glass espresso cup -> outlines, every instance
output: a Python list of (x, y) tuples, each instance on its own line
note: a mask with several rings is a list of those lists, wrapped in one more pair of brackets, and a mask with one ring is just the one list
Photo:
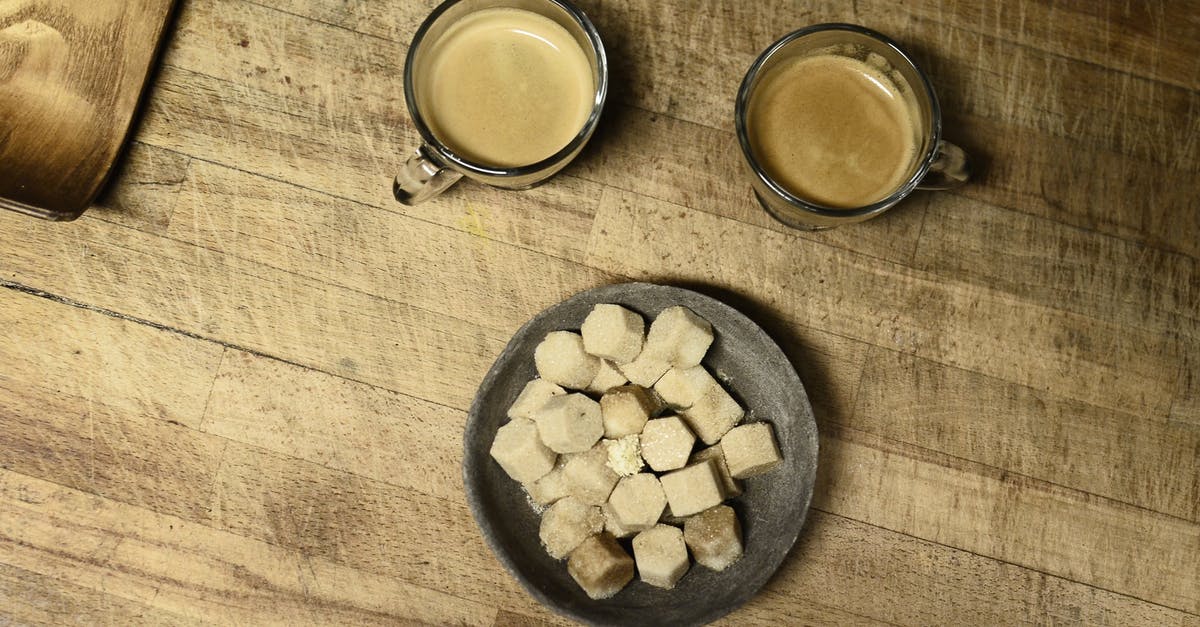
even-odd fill
[(889, 210), (916, 189), (949, 189), (969, 180), (969, 165), (965, 152), (941, 138), (941, 112), (929, 79), (892, 40), (867, 28), (846, 24), (822, 24), (795, 31), (770, 46), (751, 66), (740, 87), (735, 105), (735, 126), (756, 197), (769, 214), (790, 227), (817, 230), (867, 220)]
[(440, 194), (464, 176), (492, 186), (509, 189), (525, 189), (536, 186), (564, 168), (580, 151), (596, 129), (607, 94), (608, 69), (605, 51), (597, 30), (583, 12), (564, 0), (446, 0), (429, 15), (416, 32), (406, 58), (403, 82), (407, 109), (423, 141), (394, 180), (393, 192), (398, 202), (413, 205)]

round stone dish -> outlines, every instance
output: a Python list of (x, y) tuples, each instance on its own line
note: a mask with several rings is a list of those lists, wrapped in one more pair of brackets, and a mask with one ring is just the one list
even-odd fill
[[(814, 485), (818, 449), (817, 430), (808, 398), (795, 369), (772, 339), (745, 315), (717, 300), (687, 289), (643, 283), (630, 283), (602, 287), (583, 292), (541, 312), (516, 333), (483, 380), (469, 412), (464, 437), (463, 479), (468, 502), (484, 537), (501, 562), (535, 599), (563, 615), (585, 623), (666, 625), (707, 623), (727, 614), (751, 598), (775, 572), (793, 546), (806, 517)], [(743, 527), (745, 556), (722, 573), (694, 564), (673, 590), (654, 588), (636, 578), (612, 599), (592, 601), (569, 576), (565, 563), (552, 559), (539, 543), (538, 531), (540, 520), (519, 483), (512, 480), (488, 454), (496, 431), (507, 420), (506, 411), (526, 383), (536, 375), (533, 350), (550, 330), (577, 330), (596, 303), (615, 303), (640, 313), (648, 323), (664, 308), (678, 304), (687, 307), (713, 324), (715, 339), (703, 362), (747, 410), (745, 421), (764, 420), (772, 424), (784, 461), (771, 472), (746, 480), (744, 494), (728, 502), (737, 512)]]

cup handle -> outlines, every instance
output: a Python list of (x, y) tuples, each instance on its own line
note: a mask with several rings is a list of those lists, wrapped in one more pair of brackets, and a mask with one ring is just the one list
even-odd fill
[(954, 144), (944, 140), (939, 140), (936, 156), (925, 176), (917, 186), (917, 189), (928, 190), (945, 190), (957, 187), (967, 182), (971, 176), (971, 163), (968, 155), (963, 149)]
[(406, 205), (415, 205), (425, 201), (443, 192), (460, 179), (462, 174), (439, 163), (429, 152), (423, 144), (407, 161), (399, 174), (394, 178), (393, 191), (396, 200)]

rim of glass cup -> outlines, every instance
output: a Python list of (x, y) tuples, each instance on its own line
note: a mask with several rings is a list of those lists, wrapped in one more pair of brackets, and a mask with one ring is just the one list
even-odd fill
[(542, 0), (563, 9), (583, 30), (596, 52), (597, 72), (597, 87), (591, 112), (578, 134), (564, 147), (547, 158), (531, 164), (512, 167), (495, 167), (472, 161), (458, 154), (434, 136), (417, 107), (413, 84), (413, 75), (415, 56), (412, 52), (417, 49), (434, 23), (450, 8), (467, 0), (446, 0), (427, 16), (416, 32), (406, 55), (404, 70), (404, 93), (409, 114), (424, 142), (436, 148), (438, 156), (465, 170), (482, 175), (501, 177), (518, 177), (536, 173), (568, 157), (586, 142), (597, 125), (606, 100), (608, 83), (608, 66), (605, 49), (596, 28), (582, 11), (564, 0)]
[[(936, 158), (941, 134), (941, 118), (940, 107), (931, 83), (925, 74), (907, 53), (892, 39), (874, 30), (854, 24), (840, 23), (827, 23), (809, 26), (787, 34), (768, 47), (753, 63), (744, 78), (738, 91), (735, 109), (735, 126), (740, 146), (756, 177), (776, 193), (793, 205), (823, 217), (848, 219), (876, 214), (887, 209), (917, 188)], [(797, 197), (770, 177), (754, 156), (750, 143), (746, 122), (746, 113), (751, 89), (763, 66), (775, 54), (796, 39), (815, 33), (830, 30), (841, 30), (853, 32), (876, 40), (890, 48), (914, 69), (929, 100), (930, 106), (932, 133), (931, 140), (913, 175), (902, 185), (886, 197), (871, 204), (855, 208), (836, 208), (818, 204)]]

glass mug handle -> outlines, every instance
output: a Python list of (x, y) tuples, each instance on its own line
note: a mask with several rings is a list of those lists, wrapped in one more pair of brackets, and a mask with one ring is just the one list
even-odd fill
[(922, 190), (945, 190), (957, 187), (967, 182), (971, 176), (972, 172), (971, 163), (968, 155), (963, 149), (954, 144), (944, 140), (939, 140), (936, 155), (927, 173), (916, 187)]
[(409, 158), (401, 171), (394, 179), (393, 192), (396, 199), (406, 205), (415, 205), (425, 201), (443, 192), (460, 179), (462, 174), (441, 164), (429, 152), (423, 144)]

